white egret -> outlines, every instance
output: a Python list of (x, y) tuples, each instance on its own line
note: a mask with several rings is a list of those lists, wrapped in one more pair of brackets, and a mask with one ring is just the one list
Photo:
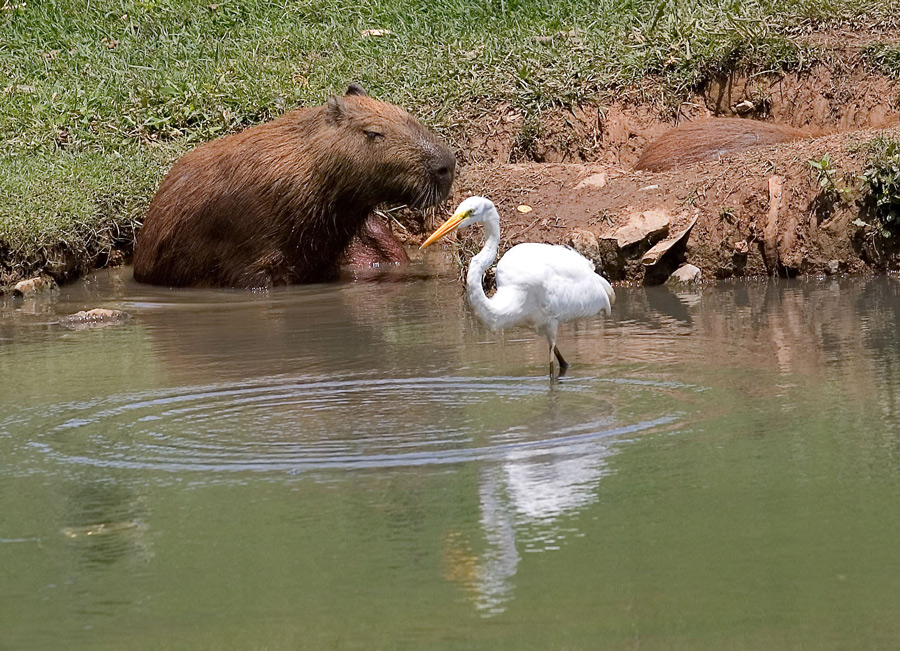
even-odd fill
[[(591, 317), (603, 312), (609, 315), (616, 295), (608, 281), (594, 271), (594, 264), (573, 250), (563, 246), (538, 243), (525, 243), (514, 246), (501, 258), (496, 268), (496, 293), (489, 299), (482, 285), (483, 274), (496, 258), (500, 237), (499, 215), (493, 203), (485, 197), (474, 196), (463, 201), (451, 217), (434, 232), (420, 247), (425, 248), (450, 232), (477, 223), (484, 223), (486, 241), (480, 252), (472, 258), (468, 269), (466, 283), (468, 300), (478, 319), (492, 331), (515, 326), (529, 326), (547, 339), (550, 352), (558, 361), (561, 376), (569, 366), (557, 348), (557, 331), (560, 323), (579, 318)], [(553, 368), (551, 355), (550, 368), (552, 376)]]

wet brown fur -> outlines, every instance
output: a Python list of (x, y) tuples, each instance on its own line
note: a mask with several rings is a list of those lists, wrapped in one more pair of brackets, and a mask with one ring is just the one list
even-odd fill
[(180, 159), (161, 182), (137, 239), (134, 260), (135, 280), (146, 283), (175, 286), (223, 286), (252, 288), (272, 285), (330, 281), (336, 277), (342, 252), (376, 206), (385, 203), (403, 203), (419, 207), (437, 204), (448, 196), (455, 170), (454, 156), (434, 135), (401, 108), (369, 98), (359, 86), (351, 85), (344, 97), (332, 97), (326, 105), (292, 111), (272, 121), (202, 145)]
[(808, 137), (810, 133), (785, 125), (738, 118), (714, 118), (692, 122), (685, 122), (652, 142), (645, 148), (635, 167), (640, 170), (655, 171), (667, 170), (697, 162), (714, 160), (750, 149)]

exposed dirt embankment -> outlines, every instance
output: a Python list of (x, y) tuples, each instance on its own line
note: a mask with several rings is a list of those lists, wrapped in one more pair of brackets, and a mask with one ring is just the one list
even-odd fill
[(821, 188), (807, 161), (830, 151), (832, 165), (851, 177), (862, 172), (865, 156), (859, 145), (879, 133), (900, 139), (900, 126), (884, 130), (866, 130), (795, 141), (664, 172), (647, 172), (603, 164), (478, 164), (466, 166), (454, 192), (454, 200), (476, 193), (494, 198), (503, 217), (505, 246), (528, 240), (572, 244), (598, 261), (613, 279), (660, 282), (684, 260), (702, 268), (708, 277), (757, 276), (776, 274), (856, 272), (897, 268), (900, 257), (890, 255), (867, 228), (855, 222), (866, 209), (864, 203), (853, 197), (829, 199)]
[[(622, 94), (604, 106), (554, 111), (528, 120), (505, 106), (468, 123), (458, 139), (465, 161), (450, 201), (474, 194), (485, 194), (497, 204), (503, 219), (505, 247), (524, 241), (568, 242), (603, 265), (607, 274), (617, 280), (660, 282), (680, 263), (688, 261), (703, 269), (705, 278), (900, 270), (897, 242), (872, 223), (872, 206), (860, 177), (867, 163), (866, 143), (878, 135), (900, 140), (900, 83), (876, 72), (862, 51), (872, 38), (814, 35), (831, 49), (821, 62), (804, 71), (780, 74), (763, 71), (726, 75), (708, 82), (693, 99), (673, 108), (654, 102), (641, 102), (641, 89)], [(729, 140), (713, 132), (697, 147), (697, 135), (672, 131), (709, 118), (745, 118), (747, 134)], [(652, 172), (634, 169), (649, 144), (674, 136)], [(758, 121), (783, 126), (783, 138), (762, 133)], [(827, 157), (827, 178), (809, 164)], [(692, 147), (709, 156), (687, 154)]]

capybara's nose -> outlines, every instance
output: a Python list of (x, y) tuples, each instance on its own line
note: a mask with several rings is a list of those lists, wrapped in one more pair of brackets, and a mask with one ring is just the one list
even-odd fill
[(443, 149), (435, 158), (432, 163), (432, 171), (439, 184), (448, 194), (455, 175), (456, 163), (455, 155), (448, 149)]

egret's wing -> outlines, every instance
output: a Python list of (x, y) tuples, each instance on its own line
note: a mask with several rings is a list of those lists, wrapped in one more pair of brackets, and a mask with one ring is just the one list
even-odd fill
[(544, 284), (543, 303), (545, 311), (555, 319), (562, 322), (573, 319), (593, 316), (601, 312), (609, 314), (611, 310), (609, 297), (603, 285), (604, 279), (591, 270), (589, 275), (574, 277), (561, 274), (550, 275)]
[(537, 243), (524, 243), (512, 247), (497, 263), (496, 276), (498, 287), (506, 285), (518, 285), (532, 287), (539, 287), (549, 275), (555, 274), (567, 277), (577, 278), (589, 272), (593, 273), (593, 263), (569, 248), (554, 245)]
[(545, 244), (527, 243), (515, 246), (506, 253), (497, 265), (496, 275), (498, 290), (515, 287), (520, 291), (527, 291), (534, 301), (546, 315), (558, 321), (565, 321), (576, 318), (592, 316), (602, 311), (609, 313), (612, 290), (607, 281), (595, 273), (593, 263), (574, 251), (565, 247)]

